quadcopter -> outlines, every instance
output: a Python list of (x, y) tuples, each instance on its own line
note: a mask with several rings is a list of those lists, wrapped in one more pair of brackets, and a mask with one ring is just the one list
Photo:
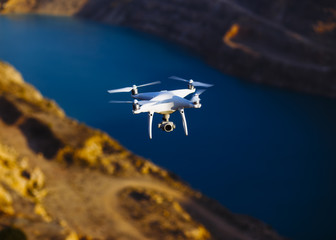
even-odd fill
[[(152, 125), (154, 113), (158, 113), (163, 115), (162, 122), (157, 127), (166, 132), (172, 132), (176, 127), (174, 123), (169, 120), (170, 115), (176, 111), (180, 112), (182, 119), (184, 131), (186, 136), (188, 135), (187, 123), (184, 111), (185, 108), (201, 108), (200, 100), (200, 96), (206, 89), (197, 89), (194, 87), (202, 87), (206, 88), (211, 87), (214, 85), (195, 81), (191, 80), (193, 79), (188, 80), (175, 76), (171, 76), (170, 79), (188, 82), (188, 89), (168, 90), (170, 91), (164, 90), (157, 92), (151, 92), (139, 93), (138, 88), (162, 83), (159, 81), (153, 82), (136, 86), (121, 88), (107, 91), (110, 93), (131, 92), (131, 96), (135, 101), (110, 101), (110, 103), (129, 103), (133, 104), (133, 114), (143, 113), (147, 112), (149, 117), (149, 125), (148, 130), (150, 139), (152, 139)], [(194, 93), (190, 100), (184, 98), (193, 93)]]

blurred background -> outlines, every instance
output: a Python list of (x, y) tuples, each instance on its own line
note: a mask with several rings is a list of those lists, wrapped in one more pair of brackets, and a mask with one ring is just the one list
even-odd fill
[[(194, 188), (215, 199), (234, 212), (253, 216), (272, 226), (279, 234), (292, 239), (335, 239), (334, 225), (336, 221), (335, 160), (336, 113), (335, 86), (335, 32), (336, 6), (332, 1), (291, 3), (287, 1), (258, 2), (236, 1), (172, 1), (166, 4), (155, 1), (138, 1), (129, 5), (116, 1), (89, 1), (85, 6), (63, 8), (65, 15), (76, 15), (81, 18), (56, 17), (36, 15), (0, 15), (0, 59), (10, 63), (20, 70), (25, 80), (38, 88), (44, 96), (55, 100), (70, 117), (106, 132), (135, 154), (142, 156), (175, 173)], [(172, 75), (213, 84), (202, 96), (202, 109), (187, 109), (186, 114), (190, 136), (185, 136), (179, 114), (173, 114), (170, 119), (178, 126), (173, 133), (165, 133), (155, 127), (162, 117), (154, 114), (153, 139), (149, 140), (147, 133), (147, 114), (133, 115), (129, 105), (110, 105), (109, 100), (131, 100), (129, 94), (108, 94), (106, 90), (161, 80), (163, 84), (139, 89), (142, 92), (186, 88), (186, 84), (168, 79)], [(7, 12), (30, 12), (60, 14), (62, 8), (52, 8), (42, 1), (38, 7), (33, 8), (27, 3), (23, 8), (12, 7), (11, 2), (2, 1), (2, 11)], [(117, 5), (111, 11), (101, 5), (108, 3)], [(100, 23), (82, 19), (87, 18), (104, 22)]]

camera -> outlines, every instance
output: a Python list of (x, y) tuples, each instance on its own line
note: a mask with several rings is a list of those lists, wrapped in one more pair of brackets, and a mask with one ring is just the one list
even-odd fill
[(170, 132), (174, 130), (176, 127), (174, 123), (169, 121), (163, 121), (162, 123), (158, 124), (158, 128), (159, 128), (166, 132)]

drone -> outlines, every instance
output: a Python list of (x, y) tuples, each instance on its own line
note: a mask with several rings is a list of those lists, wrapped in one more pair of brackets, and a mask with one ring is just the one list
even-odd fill
[[(162, 122), (157, 127), (166, 132), (171, 132), (177, 127), (173, 122), (169, 121), (170, 115), (176, 111), (180, 112), (182, 119), (184, 131), (186, 136), (188, 135), (187, 123), (184, 111), (185, 108), (201, 108), (200, 100), (200, 96), (206, 89), (197, 89), (194, 87), (202, 87), (206, 88), (211, 87), (214, 85), (185, 79), (175, 76), (171, 76), (170, 79), (188, 82), (188, 89), (168, 90), (170, 91), (164, 90), (157, 92), (151, 92), (139, 93), (138, 88), (162, 83), (158, 81), (130, 87), (126, 87), (107, 91), (109, 93), (131, 92), (131, 97), (135, 99), (132, 101), (110, 101), (110, 103), (128, 103), (133, 104), (133, 114), (148, 113), (149, 119), (149, 124), (148, 128), (149, 138), (152, 139), (152, 125), (154, 113), (157, 113), (163, 115)], [(193, 93), (194, 93), (190, 100), (184, 98)]]

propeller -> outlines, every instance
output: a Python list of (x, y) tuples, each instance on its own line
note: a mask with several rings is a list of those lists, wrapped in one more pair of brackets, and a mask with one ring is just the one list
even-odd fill
[(190, 80), (184, 79), (176, 76), (172, 76), (168, 78), (170, 78), (170, 79), (182, 81), (187, 82), (193, 86), (196, 87), (212, 87), (213, 85), (214, 84), (209, 84), (196, 81), (193, 81), (191, 78)]
[(199, 96), (204, 92), (205, 92), (206, 89), (198, 89), (193, 96), (190, 101), (194, 103), (195, 102), (199, 102), (201, 100)]
[(140, 101), (136, 99), (133, 100), (135, 101), (126, 101), (112, 100), (108, 102), (111, 103), (118, 103), (125, 104), (123, 103), (130, 104), (137, 104), (141, 106), (147, 103), (148, 103), (152, 101), (144, 100), (140, 100)]
[(132, 101), (117, 101), (111, 100), (113, 101), (109, 101), (109, 103), (135, 103)]
[(136, 86), (138, 85), (134, 85), (131, 87), (126, 87), (117, 89), (109, 90), (108, 89), (108, 93), (114, 93), (125, 92), (129, 92), (133, 90), (134, 89), (138, 89), (136, 88), (141, 87), (148, 86), (162, 83), (159, 81), (155, 81), (157, 82), (153, 82), (140, 85)]

